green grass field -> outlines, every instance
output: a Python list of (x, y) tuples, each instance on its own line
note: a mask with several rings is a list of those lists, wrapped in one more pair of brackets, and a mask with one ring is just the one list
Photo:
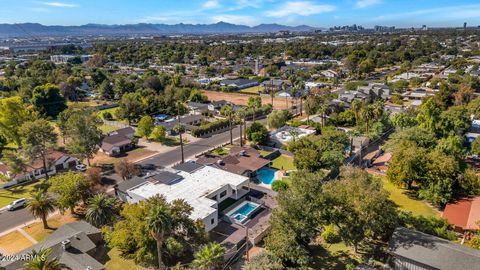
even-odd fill
[(105, 134), (107, 134), (116, 130), (120, 129), (119, 127), (105, 124), (104, 124), (100, 126), (99, 125), (99, 129)]
[(393, 201), (403, 210), (412, 212), (412, 214), (417, 215), (421, 215), (429, 217), (439, 217), (440, 215), (438, 212), (423, 201), (412, 198), (407, 195), (405, 189), (398, 188), (387, 180), (385, 176), (382, 179), (384, 189), (390, 193), (390, 199)]
[(119, 250), (114, 248), (115, 249), (111, 249), (108, 253), (108, 257), (111, 258), (106, 262), (105, 267), (106, 270), (118, 270), (129, 269), (136, 270), (134, 269), (141, 270), (146, 270), (147, 268), (142, 267), (135, 264), (133, 260), (129, 260), (125, 259), (120, 256), (120, 252)]
[(15, 187), (13, 188), (8, 190), (2, 189), (0, 189), (0, 208), (7, 206), (9, 203), (15, 200), (22, 198), (30, 198), (31, 196), (30, 192), (31, 193), (35, 188), (38, 184), (38, 183), (28, 185)]
[(293, 158), (283, 155), (280, 156), (272, 161), (272, 167), (277, 169), (280, 170), (283, 168), (285, 170), (296, 170), (296, 168), (293, 162)]

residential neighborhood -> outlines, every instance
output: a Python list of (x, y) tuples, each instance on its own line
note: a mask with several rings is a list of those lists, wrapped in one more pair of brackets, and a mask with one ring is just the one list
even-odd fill
[[(158, 2), (118, 3), (107, 0), (89, 4), (97, 8), (86, 9), (87, 3), (73, 0), (64, 2), (30, 2), (28, 8), (12, 2), (19, 12), (18, 21), (5, 9), (5, 23), (0, 24), (0, 269), (54, 270), (59, 269), (100, 270), (141, 269), (249, 270), (258, 269), (354, 269), (431, 270), (480, 269), (480, 41), (476, 3), (465, 0), (447, 6), (432, 1), (392, 3), (388, 1), (352, 1), (348, 4), (331, 1), (198, 1), (163, 3), (161, 14), (145, 13), (160, 9)], [(93, 21), (98, 8), (115, 14), (104, 14)]]

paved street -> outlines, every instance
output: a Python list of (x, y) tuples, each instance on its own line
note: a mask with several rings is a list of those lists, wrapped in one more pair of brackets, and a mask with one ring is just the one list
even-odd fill
[(13, 228), (33, 220), (33, 218), (26, 208), (25, 208), (14, 211), (6, 211), (0, 212), (0, 232)]

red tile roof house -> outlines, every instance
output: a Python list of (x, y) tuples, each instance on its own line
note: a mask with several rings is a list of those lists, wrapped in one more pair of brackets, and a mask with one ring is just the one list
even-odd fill
[[(21, 174), (13, 174), (7, 165), (0, 163), (0, 174), (1, 174), (13, 180), (17, 180), (19, 183), (37, 180), (44, 178), (46, 174), (43, 167), (43, 163), (41, 159), (37, 159), (32, 162), (32, 164), (28, 165), (25, 172)], [(48, 175), (55, 175), (57, 172), (72, 169), (81, 162), (76, 158), (72, 157), (65, 153), (57, 151), (52, 151), (47, 158), (47, 162), (50, 166), (48, 171)]]
[(446, 206), (443, 213), (443, 217), (449, 222), (449, 224), (453, 225), (456, 231), (462, 232), (469, 231), (476, 231), (480, 229), (479, 222), (480, 224), (480, 196), (474, 197), (463, 198), (448, 204)]

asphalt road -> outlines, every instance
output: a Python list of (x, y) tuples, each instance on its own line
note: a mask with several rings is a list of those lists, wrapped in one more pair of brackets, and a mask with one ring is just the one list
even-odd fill
[[(192, 159), (197, 155), (207, 151), (230, 141), (230, 133), (228, 130), (222, 133), (206, 138), (202, 139), (194, 143), (190, 143), (184, 146), (184, 152), (185, 160)], [(34, 219), (32, 216), (25, 208), (10, 212), (8, 211), (0, 212), (0, 232), (2, 232), (21, 225)], [(153, 164), (160, 167), (167, 167), (175, 164), (181, 162), (181, 156), (180, 147), (177, 147), (168, 152), (156, 155), (140, 162), (140, 164)], [(112, 186), (116, 183), (123, 181), (118, 175), (114, 174), (106, 177), (111, 181), (108, 185)], [(239, 138), (239, 127), (233, 128), (233, 139), (235, 140)], [(265, 124), (267, 120), (263, 119), (258, 121)]]
[(33, 218), (26, 208), (22, 208), (15, 211), (4, 211), (0, 212), (0, 232), (2, 232), (11, 228), (13, 228), (26, 223), (32, 220), (33, 220)]

